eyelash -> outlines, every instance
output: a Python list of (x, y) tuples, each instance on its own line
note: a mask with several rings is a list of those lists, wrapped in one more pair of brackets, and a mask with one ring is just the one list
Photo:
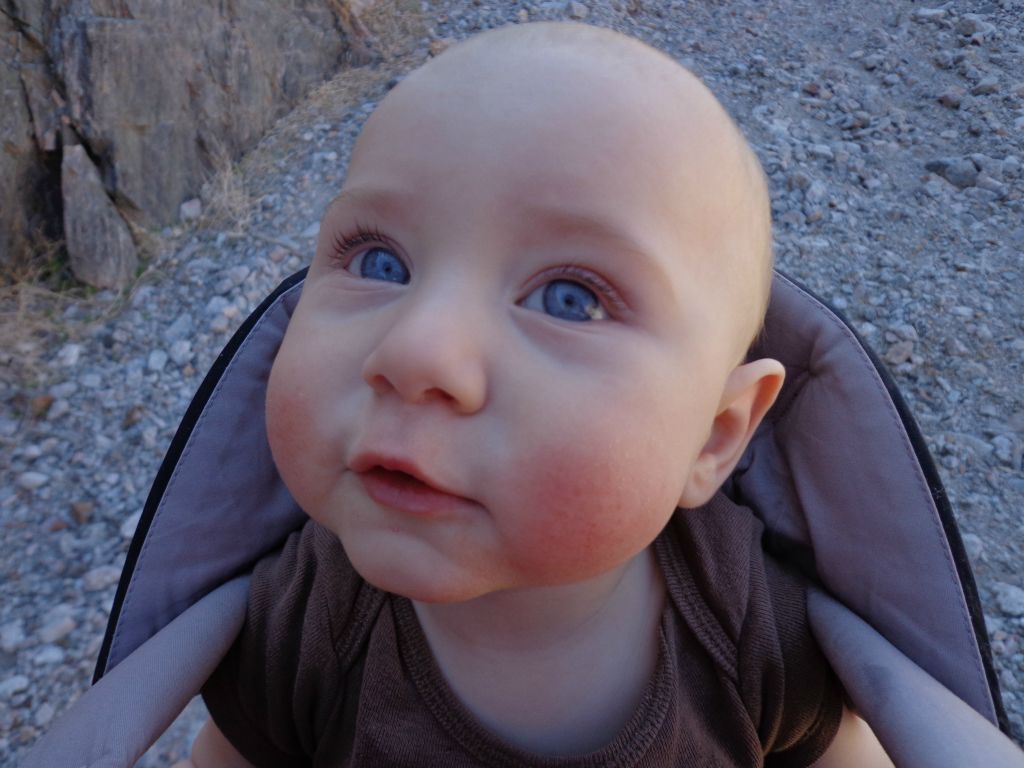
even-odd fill
[[(574, 279), (596, 293), (614, 317), (619, 317), (628, 312), (628, 306), (618, 291), (604, 278), (590, 269), (579, 264), (570, 263), (543, 270), (530, 281), (531, 287), (527, 295), (541, 285), (545, 279)], [(381, 244), (393, 250), (398, 251), (390, 239), (377, 228), (363, 225), (357, 223), (351, 233), (337, 233), (333, 239), (333, 257), (347, 267), (350, 258), (360, 247), (372, 244)]]
[(373, 244), (381, 244), (393, 250), (397, 250), (390, 240), (375, 227), (368, 227), (357, 223), (352, 232), (334, 234), (332, 256), (344, 266), (347, 266), (350, 256), (362, 246)]
[(629, 307), (619, 292), (604, 278), (587, 267), (577, 264), (569, 263), (543, 270), (530, 281), (531, 288), (526, 292), (527, 296), (548, 280), (571, 279), (583, 285), (594, 292), (605, 305), (613, 318), (621, 318), (628, 312)]

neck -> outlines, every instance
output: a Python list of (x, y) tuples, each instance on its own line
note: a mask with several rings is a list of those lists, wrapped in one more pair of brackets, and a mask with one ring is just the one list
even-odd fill
[(413, 603), (424, 633), (442, 673), (459, 699), (491, 730), (522, 748), (550, 755), (582, 753), (601, 747), (624, 726), (638, 706), (645, 686), (656, 668), (660, 620), (664, 603), (664, 585), (652, 552), (649, 548), (615, 571), (584, 582), (562, 586), (502, 591), (457, 604)]

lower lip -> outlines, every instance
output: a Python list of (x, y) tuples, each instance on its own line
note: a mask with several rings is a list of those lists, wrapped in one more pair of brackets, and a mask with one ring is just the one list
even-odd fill
[(438, 490), (404, 473), (378, 468), (357, 474), (368, 496), (379, 505), (413, 516), (428, 518), (450, 513), (470, 502), (465, 498)]

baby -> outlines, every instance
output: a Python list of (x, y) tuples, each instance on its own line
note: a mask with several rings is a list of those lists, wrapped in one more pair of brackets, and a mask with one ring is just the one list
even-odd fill
[(246, 627), (204, 691), (212, 716), (193, 746), (195, 766), (743, 765), (884, 764), (878, 743), (844, 707), (841, 689), (808, 632), (803, 582), (762, 553), (757, 518), (718, 493), (783, 384), (784, 368), (774, 359), (745, 359), (766, 310), (771, 271), (770, 220), (764, 173), (740, 133), (704, 85), (668, 57), (620, 34), (579, 24), (533, 24), (490, 31), (453, 48), (408, 77), (381, 102), (357, 141), (343, 190), (324, 215), (318, 248), (270, 377), (266, 407), (269, 441), (281, 477), (311, 522), (255, 570)]

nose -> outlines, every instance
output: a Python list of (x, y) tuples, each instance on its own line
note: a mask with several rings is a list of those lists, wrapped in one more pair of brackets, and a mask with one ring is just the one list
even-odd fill
[(411, 296), (404, 305), (396, 308), (397, 317), (378, 340), (365, 361), (362, 373), (365, 381), (379, 394), (393, 392), (409, 403), (443, 402), (460, 414), (471, 414), (483, 407), (487, 393), (482, 337), (483, 330), (478, 319), (475, 323), (471, 312), (457, 306), (456, 297), (449, 295), (429, 301), (416, 302)]

